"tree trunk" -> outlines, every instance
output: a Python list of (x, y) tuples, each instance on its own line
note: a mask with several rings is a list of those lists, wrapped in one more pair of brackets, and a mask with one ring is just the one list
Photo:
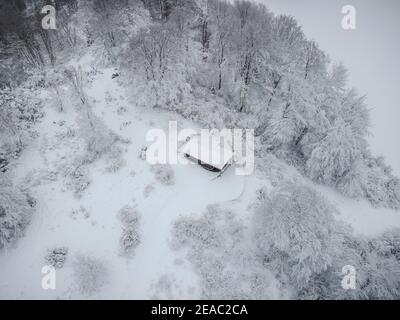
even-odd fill
[(309, 129), (307, 128), (309, 127), (304, 127), (298, 138), (296, 139), (295, 143), (296, 147), (301, 141), (307, 133)]
[(218, 86), (218, 90), (221, 90), (222, 86), (222, 64), (224, 60), (224, 49), (222, 46), (221, 51), (221, 53), (219, 63), (219, 73)]

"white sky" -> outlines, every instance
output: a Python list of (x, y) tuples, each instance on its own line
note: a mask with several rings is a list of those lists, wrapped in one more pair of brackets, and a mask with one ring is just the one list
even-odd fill
[[(400, 108), (400, 83), (399, 79), (400, 71), (400, 0), (394, 0), (252, 0), (266, 4), (268, 8), (276, 14), (282, 13), (289, 14), (295, 17), (303, 29), (308, 38), (315, 39), (323, 50), (335, 61), (342, 61), (349, 70), (350, 79), (350, 85), (356, 87), (360, 93), (367, 95), (367, 102), (371, 110), (371, 116), (372, 124), (370, 142), (373, 153), (385, 156), (387, 163), (392, 166), (397, 176), (400, 176)], [(357, 30), (344, 30), (341, 26), (342, 15), (341, 10), (344, 5), (352, 5), (356, 8)]]

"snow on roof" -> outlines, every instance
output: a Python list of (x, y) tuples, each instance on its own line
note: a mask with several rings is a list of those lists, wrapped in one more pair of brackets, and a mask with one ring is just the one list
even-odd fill
[(198, 134), (191, 137), (189, 141), (184, 145), (182, 149), (182, 153), (190, 156), (207, 164), (211, 165), (216, 168), (222, 170), (227, 163), (233, 159), (233, 152), (232, 148), (225, 140), (220, 138), (218, 135), (211, 138), (207, 139)]

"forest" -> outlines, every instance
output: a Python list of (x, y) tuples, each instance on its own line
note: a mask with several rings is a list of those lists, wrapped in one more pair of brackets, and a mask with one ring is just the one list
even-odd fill
[[(251, 1), (197, 0), (14, 0), (0, 0), (0, 251), (12, 246), (24, 233), (35, 216), (39, 202), (29, 183), (22, 184), (15, 169), (20, 158), (41, 136), (38, 126), (50, 111), (64, 115), (75, 109), (77, 132), (68, 131), (64, 135), (83, 140), (82, 145), (73, 150), (78, 155), (65, 165), (61, 162), (55, 171), (47, 173), (45, 180), (54, 181), (59, 173), (72, 193), (79, 196), (92, 185), (89, 176), (90, 166), (100, 159), (108, 161), (111, 172), (124, 166), (123, 151), (131, 142), (109, 128), (85, 88), (100, 72), (101, 68), (115, 68), (114, 77), (121, 83), (138, 108), (164, 111), (207, 128), (251, 128), (255, 130), (255, 159), (257, 172), (271, 171), (271, 165), (281, 164), (295, 170), (300, 181), (277, 181), (276, 189), (267, 194), (261, 192), (253, 204), (249, 231), (238, 220), (226, 218), (231, 210), (223, 205), (208, 207), (200, 218), (184, 217), (174, 221), (172, 232), (174, 250), (185, 248), (190, 251), (188, 259), (197, 270), (204, 285), (201, 298), (269, 298), (270, 276), (279, 280), (278, 288), (293, 298), (310, 299), (335, 299), (400, 298), (400, 232), (391, 230), (378, 237), (360, 237), (353, 234), (349, 227), (334, 218), (336, 209), (307, 183), (331, 188), (346, 198), (367, 202), (375, 209), (400, 210), (400, 180), (382, 158), (371, 153), (368, 141), (370, 130), (370, 113), (363, 94), (358, 92), (348, 81), (348, 71), (344, 65), (331, 60), (315, 41), (308, 39), (295, 19), (287, 15), (276, 15), (265, 6)], [(362, 290), (341, 292), (340, 269), (349, 261), (359, 269)], [(56, 8), (56, 29), (43, 29), (41, 8), (50, 4)], [(125, 240), (140, 246), (141, 240), (137, 233), (126, 227)], [(236, 264), (240, 270), (230, 276), (220, 270)], [(225, 257), (227, 248), (236, 254), (236, 258)], [(84, 64), (89, 55), (95, 62)], [(237, 281), (245, 281), (243, 286), (236, 286)]]

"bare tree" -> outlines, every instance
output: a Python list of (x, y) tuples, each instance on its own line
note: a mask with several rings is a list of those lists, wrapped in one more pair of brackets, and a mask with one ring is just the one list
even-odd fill
[(231, 25), (232, 14), (230, 5), (226, 1), (213, 0), (211, 3), (212, 20), (215, 25), (215, 33), (213, 38), (214, 42), (213, 47), (214, 45), (215, 58), (218, 68), (218, 83), (217, 87), (220, 91), (222, 87), (222, 82), (223, 66), (226, 60), (226, 56), (231, 34), (232, 30), (232, 23)]
[(141, 29), (136, 36), (132, 39), (130, 47), (138, 56), (143, 64), (144, 69), (146, 74), (147, 80), (161, 80), (163, 79), (169, 63), (171, 59), (171, 55), (173, 40), (173, 34), (166, 24), (161, 25), (154, 25), (147, 29)]
[(86, 115), (88, 122), (92, 129), (93, 127), (94, 129), (94, 125), (92, 117), (92, 111), (90, 110), (90, 106), (85, 92), (84, 91), (83, 85), (84, 77), (83, 72), (81, 66), (77, 69), (73, 67), (70, 68), (65, 70), (64, 72), (74, 91), (80, 100), (82, 104), (85, 109)]
[(260, 55), (261, 49), (265, 41), (260, 37), (259, 28), (262, 23), (262, 21), (265, 17), (264, 12), (259, 11), (260, 7), (253, 4), (248, 1), (236, 1), (234, 6), (239, 26), (235, 31), (237, 35), (236, 44), (236, 49), (238, 56), (238, 61), (237, 61), (240, 78), (239, 112), (243, 112), (246, 108), (247, 96), (250, 83), (253, 79), (257, 56)]
[(175, 32), (175, 37), (179, 40), (178, 45), (181, 43), (187, 53), (189, 51), (190, 33), (190, 27), (194, 18), (194, 14), (191, 7), (187, 3), (191, 3), (186, 0), (175, 0), (176, 2), (174, 8), (169, 16), (169, 22)]

